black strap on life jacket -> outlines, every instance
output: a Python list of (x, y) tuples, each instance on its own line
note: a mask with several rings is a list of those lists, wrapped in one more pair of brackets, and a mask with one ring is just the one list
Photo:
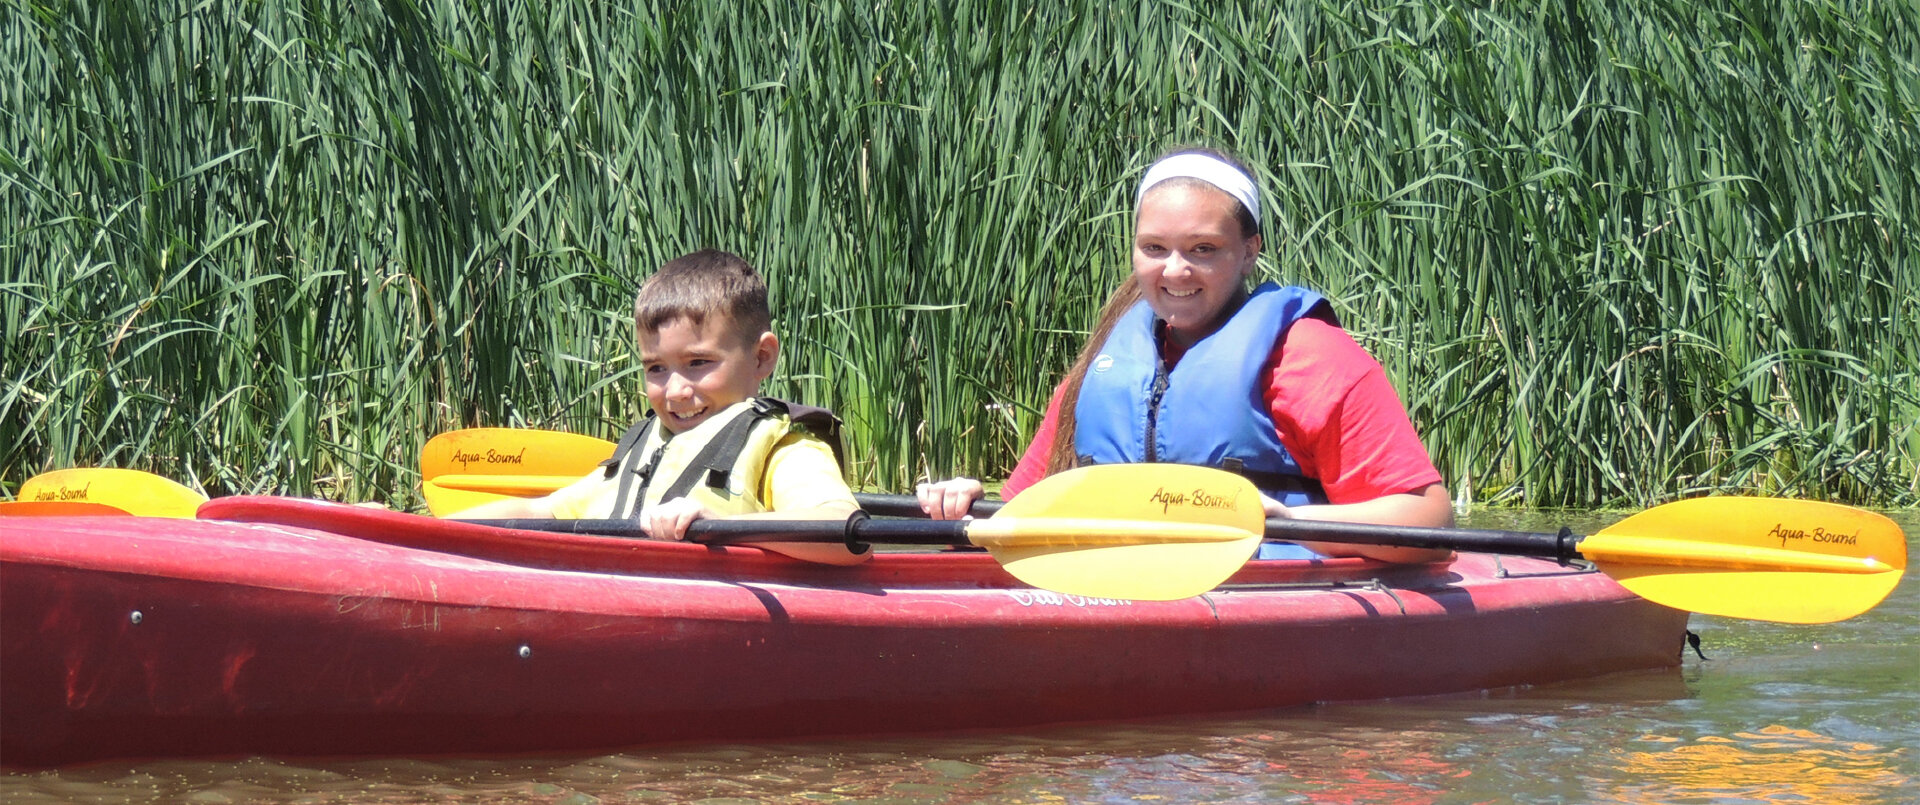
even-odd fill
[(698, 482), (704, 480), (706, 487), (725, 490), (730, 480), (730, 474), (740, 454), (745, 448), (754, 427), (764, 420), (778, 415), (781, 411), (777, 401), (766, 398), (754, 398), (751, 403), (751, 410), (727, 423), (702, 449), (689, 463), (687, 467), (662, 496), (663, 501), (686, 496)]
[(1226, 458), (1221, 461), (1219, 468), (1243, 476), (1252, 482), (1257, 488), (1266, 492), (1293, 493), (1301, 493), (1316, 501), (1327, 501), (1327, 496), (1324, 487), (1318, 479), (1300, 475), (1284, 473), (1247, 470), (1242, 460), (1237, 458)]
[[(660, 449), (649, 461), (627, 473), (620, 474), (615, 499), (609, 515), (617, 518), (624, 517), (630, 519), (637, 515), (640, 502), (644, 500), (646, 489), (665, 451)], [(639, 445), (644, 443), (649, 432), (657, 423), (655, 415), (651, 410), (643, 420), (630, 427), (617, 444), (611, 457), (601, 463), (605, 478), (613, 478), (628, 455)], [(627, 502), (632, 491), (633, 478), (640, 477), (639, 490), (631, 511), (627, 511)]]

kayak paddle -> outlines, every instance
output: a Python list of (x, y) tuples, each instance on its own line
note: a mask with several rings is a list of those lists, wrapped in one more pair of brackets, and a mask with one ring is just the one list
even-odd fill
[(1688, 499), (1656, 506), (1584, 537), (1565, 529), (1553, 534), (1487, 530), (1400, 527), (1302, 520), (1268, 520), (1265, 534), (1290, 540), (1407, 546), (1541, 557), (1566, 562), (1583, 558), (1639, 596), (1671, 607), (1707, 614), (1791, 623), (1825, 623), (1850, 618), (1877, 606), (1899, 583), (1907, 563), (1907, 537), (1892, 519), (1869, 511), (1831, 503), (1775, 498), (1725, 496)]
[[(1407, 527), (1306, 520), (1269, 519), (1263, 533), (1271, 539), (1430, 548), (1540, 557), (1559, 561), (1588, 560), (1640, 596), (1680, 609), (1709, 614), (1800, 623), (1839, 621), (1872, 608), (1898, 584), (1905, 566), (1906, 538), (1896, 523), (1881, 515), (1837, 504), (1773, 498), (1723, 496), (1684, 500), (1656, 506), (1586, 537), (1564, 529), (1558, 533)], [(913, 516), (921, 512), (916, 498), (908, 495), (861, 495), (861, 509), (875, 516)], [(971, 508), (976, 517), (1000, 510), (999, 502), (979, 501)]]
[(76, 514), (135, 514), (161, 517), (192, 518), (198, 506), (207, 500), (205, 496), (194, 490), (164, 477), (137, 470), (113, 468), (72, 468), (43, 473), (28, 479), (18, 490), (18, 501), (30, 503), (86, 503), (94, 506), (78, 508), (13, 508), (0, 513), (43, 515)]
[[(1707, 614), (1795, 623), (1832, 622), (1865, 612), (1891, 593), (1906, 567), (1906, 537), (1896, 524), (1882, 515), (1836, 504), (1771, 498), (1721, 497), (1693, 499), (1657, 506), (1590, 535), (1390, 526), (1287, 519), (1258, 520), (1259, 497), (1249, 481), (1229, 473), (1190, 465), (1138, 464), (1090, 466), (1051, 476), (1000, 507), (991, 519), (964, 521), (817, 521), (721, 520), (696, 522), (689, 538), (712, 543), (831, 541), (978, 545), (987, 548), (1024, 582), (1060, 592), (1096, 597), (1165, 600), (1209, 591), (1247, 561), (1262, 534), (1267, 538), (1449, 549), (1588, 561), (1638, 595), (1668, 606)], [(479, 521), (514, 528), (640, 537), (639, 527), (629, 521)], [(1155, 534), (1169, 522), (1245, 528), (1244, 540)], [(1026, 518), (1039, 521), (1025, 531), (1018, 524), (983, 525)], [(1033, 578), (1021, 574), (1026, 565), (1036, 568)]]
[(420, 460), (423, 494), (430, 512), (439, 517), (504, 497), (542, 497), (585, 476), (613, 453), (614, 443), (583, 435), (557, 431), (514, 428), (475, 428), (444, 432), (432, 438), (423, 447)]
[[(424, 496), (430, 512), (441, 517), (484, 503), (511, 497), (541, 497), (566, 486), (598, 468), (617, 446), (613, 442), (569, 432), (523, 428), (475, 428), (444, 432), (433, 438), (423, 449), (420, 466)], [(925, 517), (912, 495), (856, 493), (856, 502), (871, 515), (891, 517)], [(454, 460), (455, 456), (528, 456), (527, 461), (538, 461), (542, 474), (533, 474), (512, 461)], [(1000, 509), (1000, 502), (982, 500), (975, 503), (971, 513), (982, 518)]]
[[(823, 542), (973, 545), (984, 547), (1017, 578), (1037, 588), (1089, 597), (1172, 600), (1190, 597), (1219, 585), (1248, 560), (1261, 540), (1259, 529), (1264, 514), (1256, 491), (1240, 477), (1220, 472), (1201, 479), (1204, 484), (1120, 501), (1105, 498), (1104, 486), (1144, 487), (1165, 465), (1115, 465), (1092, 472), (1063, 473), (1033, 486), (995, 519), (970, 521), (870, 520), (863, 516), (851, 521), (704, 520), (693, 524), (691, 537), (721, 545), (778, 542)], [(164, 478), (130, 469), (63, 470), (82, 481), (96, 479), (95, 489), (142, 515), (151, 490), (176, 488), (191, 496), (195, 507), (206, 498)], [(629, 520), (495, 520), (474, 522), (530, 530), (644, 537), (637, 524)], [(481, 456), (472, 463), (483, 464), (490, 448), (494, 455), (525, 456), (523, 467), (536, 461), (534, 451), (505, 453), (481, 440), (487, 435), (464, 431), (476, 441), (457, 442), (440, 455)], [(1163, 575), (1150, 571), (1167, 562), (1178, 563), (1182, 571)]]
[(129, 516), (129, 512), (106, 504), (80, 501), (36, 500), (14, 500), (0, 502), (0, 516)]
[[(1882, 515), (1836, 504), (1771, 498), (1709, 497), (1663, 504), (1589, 535), (1391, 526), (1288, 519), (1259, 520), (1258, 497), (1244, 478), (1216, 470), (1170, 463), (1087, 467), (1052, 476), (1003, 505), (991, 519), (966, 521), (818, 521), (716, 520), (695, 522), (690, 537), (715, 544), (822, 541), (827, 542), (977, 545), (987, 548), (1024, 582), (1059, 592), (1105, 598), (1182, 598), (1212, 589), (1247, 561), (1260, 538), (1423, 547), (1588, 561), (1635, 593), (1661, 604), (1707, 614), (1795, 623), (1832, 622), (1865, 612), (1891, 593), (1906, 568), (1906, 537), (1896, 524)], [(163, 478), (129, 470), (64, 469), (69, 487), (96, 478), (88, 493), (140, 515), (150, 513), (140, 490), (177, 488), (197, 500), (199, 495)], [(615, 520), (509, 520), (476, 522), (521, 529), (641, 537), (635, 522)], [(886, 495), (903, 508), (912, 498)]]
[[(1216, 588), (1248, 561), (1259, 544), (1264, 513), (1258, 491), (1240, 476), (1216, 471), (1169, 479), (1163, 465), (1137, 464), (1084, 468), (1044, 478), (988, 519), (954, 521), (867, 518), (863, 513), (847, 520), (797, 520), (720, 519), (695, 521), (689, 529), (689, 540), (709, 544), (747, 544), (781, 542), (844, 542), (857, 550), (868, 544), (969, 545), (984, 548), (1016, 578), (1034, 587), (1084, 597), (1144, 600), (1181, 600)], [(496, 527), (643, 538), (639, 525), (632, 520), (513, 520), (469, 520)]]

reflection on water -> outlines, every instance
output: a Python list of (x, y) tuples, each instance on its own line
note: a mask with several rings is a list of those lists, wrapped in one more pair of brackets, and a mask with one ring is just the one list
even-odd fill
[(1624, 776), (1639, 780), (1618, 791), (1621, 802), (1719, 801), (1853, 803), (1881, 802), (1891, 792), (1910, 789), (1914, 779), (1891, 768), (1895, 752), (1876, 744), (1838, 739), (1807, 730), (1771, 724), (1753, 732), (1740, 732), (1727, 737), (1707, 735), (1691, 739), (1659, 735), (1640, 736), (1639, 741), (1664, 747), (1626, 753), (1622, 765)]
[[(0, 775), (0, 802), (379, 803), (753, 803), (762, 802), (961, 803), (1206, 802), (1229, 803), (1909, 803), (1920, 798), (1920, 586), (1910, 577), (1881, 608), (1847, 623), (1810, 627), (1696, 617), (1692, 627), (1705, 638), (1708, 661), (1688, 656), (1682, 668), (1545, 686), (1420, 699), (1315, 706), (1260, 714), (1023, 731), (804, 743), (658, 748), (590, 758), (179, 761), (124, 763)], [(1551, 516), (1474, 526), (1550, 531)], [(1910, 537), (1920, 534), (1920, 512), (1899, 518)], [(1588, 532), (1607, 521), (1571, 524)]]
[(1699, 722), (1693, 683), (1671, 671), (1621, 675), (1588, 682), (1451, 697), (1311, 707), (1240, 719), (1193, 719), (1009, 733), (785, 744), (690, 747), (573, 759), (155, 762), (8, 775), (0, 789), (6, 803), (71, 802), (532, 802), (577, 805), (607, 802), (699, 802), (714, 805), (764, 802), (961, 803), (1154, 802), (1175, 803), (1750, 802), (1899, 803), (1914, 783), (1913, 711), (1902, 714), (1908, 749), (1775, 724), (1722, 732), (1718, 726), (1748, 717), (1719, 711)]
[(1688, 719), (1686, 704), (1698, 700), (1688, 674), (1670, 669), (1538, 688), (1377, 703), (1326, 705), (1234, 719), (1188, 719), (1022, 732), (878, 740), (679, 748), (580, 759), (174, 762), (100, 766), (9, 776), (0, 792), (8, 802), (540, 802), (544, 803), (657, 802), (749, 803), (754, 802), (1148, 802), (1449, 803), (1462, 802), (1885, 802), (1912, 782), (1908, 751), (1776, 724), (1727, 733), (1701, 732)]

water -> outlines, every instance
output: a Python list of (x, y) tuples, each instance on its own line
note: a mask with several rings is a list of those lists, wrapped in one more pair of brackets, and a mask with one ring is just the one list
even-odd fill
[[(0, 775), (0, 799), (7, 803), (124, 802), (252, 803), (417, 802), (659, 803), (862, 802), (1472, 803), (1477, 802), (1920, 803), (1920, 583), (1909, 577), (1884, 604), (1851, 622), (1818, 626), (1791, 626), (1695, 616), (1692, 629), (1703, 637), (1707, 661), (1690, 656), (1681, 668), (1554, 685), (1407, 700), (1314, 706), (1266, 713), (991, 733), (797, 743), (675, 747), (588, 758), (175, 761), (107, 764)], [(1479, 515), (1468, 526), (1545, 530), (1561, 524), (1559, 515)], [(1920, 511), (1896, 515), (1911, 540), (1920, 534)], [(1583, 532), (1612, 518), (1570, 523)]]

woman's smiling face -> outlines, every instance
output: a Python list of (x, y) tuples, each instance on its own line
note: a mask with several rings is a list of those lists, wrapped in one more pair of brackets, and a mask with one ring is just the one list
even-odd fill
[(1134, 275), (1142, 295), (1178, 344), (1189, 345), (1215, 331), (1246, 294), (1245, 281), (1253, 269), (1262, 244), (1260, 235), (1245, 235), (1237, 215), (1237, 202), (1220, 190), (1194, 182), (1166, 183), (1149, 190), (1139, 204), (1132, 258)]

